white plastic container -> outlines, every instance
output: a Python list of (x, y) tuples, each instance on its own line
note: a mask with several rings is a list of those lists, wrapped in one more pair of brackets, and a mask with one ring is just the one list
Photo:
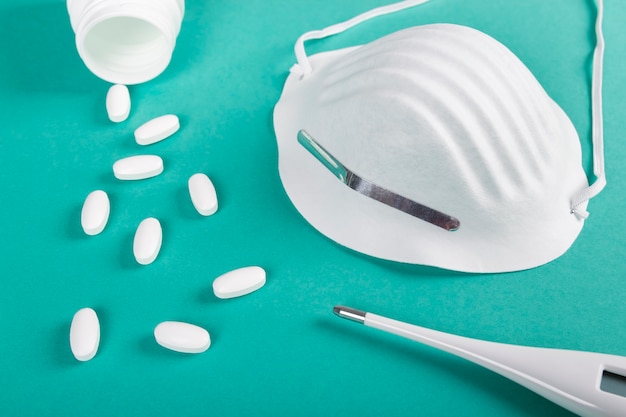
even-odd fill
[(112, 83), (123, 84), (139, 84), (154, 78), (164, 71), (170, 61), (181, 26), (184, 13), (184, 0), (67, 0), (67, 6), (72, 27), (76, 35), (76, 46), (80, 56), (89, 70), (99, 77)]

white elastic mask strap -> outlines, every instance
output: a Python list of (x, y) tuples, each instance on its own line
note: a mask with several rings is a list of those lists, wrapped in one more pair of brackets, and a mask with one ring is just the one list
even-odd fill
[(312, 69), (310, 64), (303, 44), (308, 40), (325, 38), (345, 31), (369, 19), (391, 13), (419, 5), (427, 2), (430, 0), (406, 0), (400, 2), (376, 8), (359, 15), (348, 20), (328, 27), (324, 29), (307, 32), (300, 36), (297, 40), (294, 48), (296, 57), (298, 63), (292, 68), (292, 72), (299, 72), (303, 78), (311, 73)]
[(592, 185), (586, 188), (573, 198), (571, 204), (571, 212), (582, 218), (587, 218), (589, 214), (587, 211), (578, 207), (600, 193), (606, 184), (606, 180), (604, 166), (604, 150), (602, 102), (602, 85), (604, 50), (605, 45), (602, 28), (603, 8), (603, 0), (597, 0), (597, 14), (595, 30), (596, 34), (596, 45), (593, 60), (592, 93), (592, 131), (593, 153), (593, 171), (596, 178)]
[[(596, 39), (593, 61), (592, 92), (592, 131), (593, 153), (593, 170), (596, 180), (572, 199), (571, 206), (571, 212), (582, 218), (587, 218), (589, 213), (580, 206), (600, 193), (606, 185), (606, 180), (604, 166), (604, 152), (602, 98), (602, 86), (604, 51), (605, 46), (602, 27), (603, 11), (603, 0), (596, 0), (597, 8), (597, 14), (595, 27)], [(290, 71), (299, 73), (304, 78), (313, 71), (304, 47), (304, 43), (309, 40), (326, 38), (345, 31), (367, 20), (419, 5), (427, 2), (430, 0), (406, 0), (399, 2), (373, 9), (343, 22), (328, 27), (324, 29), (307, 32), (299, 37), (294, 47), (297, 63)]]

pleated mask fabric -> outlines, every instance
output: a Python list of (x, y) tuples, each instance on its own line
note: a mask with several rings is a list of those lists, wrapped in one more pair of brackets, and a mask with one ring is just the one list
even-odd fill
[[(580, 140), (571, 121), (523, 63), (501, 43), (481, 31), (455, 24), (431, 24), (398, 31), (365, 45), (306, 56), (303, 45), (306, 40), (340, 32), (368, 18), (425, 2), (421, 0), (397, 3), (321, 31), (307, 33), (295, 44), (298, 63), (292, 68), (273, 114), (279, 154), (279, 172), (285, 191), (298, 211), (315, 229), (341, 245), (377, 258), (467, 272), (505, 272), (532, 268), (554, 260), (569, 249), (584, 225), (588, 200), (600, 191), (605, 183), (603, 165), (596, 163), (597, 184), (590, 186), (582, 164)], [(596, 162), (602, 153), (601, 117), (594, 140)], [(454, 220), (452, 228), (433, 219), (433, 214)], [(593, 105), (601, 110), (601, 97), (596, 97)], [(337, 174), (336, 165), (348, 174)], [(598, 20), (602, 10), (599, 1)]]

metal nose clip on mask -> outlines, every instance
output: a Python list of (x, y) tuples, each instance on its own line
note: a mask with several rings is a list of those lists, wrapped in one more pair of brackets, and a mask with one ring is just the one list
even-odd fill
[(595, 181), (591, 186), (582, 167), (579, 135), (563, 110), (550, 98), (526, 66), (506, 47), (486, 34), (471, 28), (452, 24), (433, 24), (405, 29), (364, 45), (306, 56), (304, 42), (337, 34), (370, 18), (421, 4), (428, 0), (409, 0), (375, 9), (326, 29), (304, 33), (295, 44), (297, 64), (292, 67), (273, 115), (279, 154), (279, 175), (290, 200), (307, 221), (323, 234), (344, 246), (378, 258), (469, 272), (503, 272), (532, 268), (554, 260), (568, 250), (583, 228), (588, 200), (598, 194), (606, 183), (604, 174), (601, 99), (602, 64), (604, 46), (601, 29), (603, 2), (598, 0), (592, 92), (594, 167)]

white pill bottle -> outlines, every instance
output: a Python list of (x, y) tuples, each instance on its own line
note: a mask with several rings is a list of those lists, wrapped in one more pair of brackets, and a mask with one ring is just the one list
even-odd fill
[(184, 0), (66, 0), (71, 24), (76, 36), (76, 47), (81, 58), (90, 71), (100, 78), (109, 82), (119, 84), (139, 84), (154, 78), (163, 72), (170, 62), (181, 26), (184, 13)]

